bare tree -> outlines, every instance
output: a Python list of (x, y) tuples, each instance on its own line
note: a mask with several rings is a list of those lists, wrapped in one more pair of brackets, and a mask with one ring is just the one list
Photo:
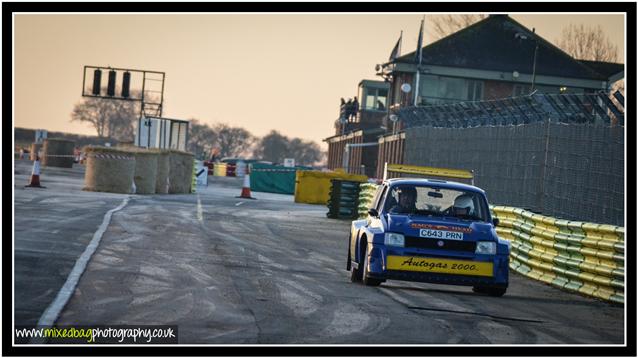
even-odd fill
[(462, 14), (458, 15), (434, 15), (430, 17), (430, 19), (434, 26), (434, 32), (435, 40), (445, 37), (449, 35), (473, 24), (487, 17), (487, 14)]
[(238, 157), (250, 153), (251, 149), (251, 144), (254, 140), (254, 136), (250, 132), (243, 128), (239, 127), (232, 127), (224, 123), (213, 125), (213, 130), (215, 134), (215, 144), (219, 149), (219, 155), (222, 157)]
[(253, 156), (275, 163), (282, 163), (285, 158), (294, 158), (297, 165), (313, 165), (322, 160), (324, 154), (317, 143), (310, 141), (305, 141), (299, 138), (290, 139), (276, 131), (273, 130), (261, 139), (254, 149)]
[(210, 149), (214, 147), (216, 142), (216, 135), (214, 130), (209, 125), (200, 123), (197, 119), (189, 119), (189, 131), (188, 150), (193, 153), (197, 158), (204, 159), (209, 159), (208, 157)]
[(96, 130), (98, 137), (105, 138), (111, 138), (120, 141), (132, 141), (134, 138), (134, 125), (139, 115), (139, 103), (135, 102), (101, 98), (83, 97), (74, 107), (71, 114), (71, 121), (86, 122), (92, 125)]
[(305, 165), (310, 166), (315, 164), (323, 159), (323, 153), (320, 148), (318, 144), (312, 141), (305, 141), (299, 138), (293, 138), (288, 145), (288, 150), (289, 156), (295, 158), (296, 164), (301, 165)]
[(561, 37), (556, 41), (561, 49), (576, 59), (596, 61), (615, 62), (618, 57), (618, 47), (612, 43), (605, 33), (600, 25), (595, 26), (590, 26), (570, 24), (569, 26), (563, 29)]
[(288, 138), (275, 130), (272, 130), (271, 132), (260, 139), (253, 152), (254, 157), (273, 162), (274, 163), (282, 163), (288, 152)]

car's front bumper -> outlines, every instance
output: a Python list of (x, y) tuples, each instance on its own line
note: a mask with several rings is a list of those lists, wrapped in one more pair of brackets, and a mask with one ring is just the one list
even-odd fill
[[(466, 252), (462, 253), (439, 250), (425, 250), (409, 248), (388, 247), (384, 245), (373, 244), (370, 251), (370, 259), (368, 277), (383, 280), (389, 279), (444, 284), (495, 287), (507, 287), (509, 272), (509, 255), (504, 254), (498, 255), (480, 255)], [(405, 270), (392, 269), (388, 268), (388, 256), (420, 259), (418, 260), (432, 259), (437, 262), (467, 263), (469, 265), (476, 263), (484, 264), (491, 263), (492, 268), (490, 273), (473, 274), (433, 272), (425, 268)]]

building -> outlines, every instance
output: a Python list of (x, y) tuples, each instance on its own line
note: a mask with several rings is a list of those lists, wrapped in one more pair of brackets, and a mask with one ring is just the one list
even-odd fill
[(328, 169), (344, 168), (347, 172), (367, 175), (371, 177), (375, 176), (377, 165), (377, 155), (378, 137), (387, 132), (383, 126), (383, 119), (388, 113), (387, 103), (390, 84), (384, 81), (362, 80), (359, 84), (356, 98), (362, 101), (355, 106), (358, 108), (350, 108), (343, 100), (340, 106), (339, 117), (334, 123), (335, 132), (333, 136), (324, 139), (328, 144)]
[[(539, 93), (568, 93), (579, 94), (609, 91), (614, 82), (624, 77), (624, 64), (577, 60), (516, 21), (506, 15), (493, 15), (422, 48), (422, 57), (419, 65), (413, 51), (380, 66), (377, 75), (382, 76), (389, 87), (386, 112), (380, 111), (374, 121), (347, 123), (336, 131), (335, 136), (325, 139), (329, 144), (329, 169), (344, 167), (343, 163), (349, 163), (349, 172), (359, 163), (378, 164), (373, 176), (380, 177), (383, 161), (402, 163), (404, 136), (401, 121), (391, 115), (402, 108), (413, 106), (427, 106), (453, 103), (479, 101), (521, 96), (535, 91)], [(374, 134), (378, 145), (346, 150), (346, 144), (374, 142)], [(368, 126), (378, 122), (376, 129)]]

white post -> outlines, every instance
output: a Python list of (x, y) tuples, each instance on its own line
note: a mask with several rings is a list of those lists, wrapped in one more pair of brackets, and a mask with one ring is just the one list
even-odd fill
[(383, 180), (384, 182), (387, 178), (387, 162), (384, 162)]
[(345, 146), (342, 163), (345, 171), (348, 173), (349, 157), (349, 143), (346, 143)]
[(416, 78), (416, 82), (414, 90), (414, 106), (417, 106), (417, 101), (419, 90), (419, 71), (418, 66), (417, 64)]

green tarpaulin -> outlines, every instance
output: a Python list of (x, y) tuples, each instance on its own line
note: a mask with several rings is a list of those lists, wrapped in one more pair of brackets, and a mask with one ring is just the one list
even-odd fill
[(287, 194), (293, 195), (295, 190), (296, 170), (312, 170), (312, 167), (295, 166), (297, 167), (288, 167), (258, 163), (253, 163), (250, 175), (250, 187), (251, 191)]

